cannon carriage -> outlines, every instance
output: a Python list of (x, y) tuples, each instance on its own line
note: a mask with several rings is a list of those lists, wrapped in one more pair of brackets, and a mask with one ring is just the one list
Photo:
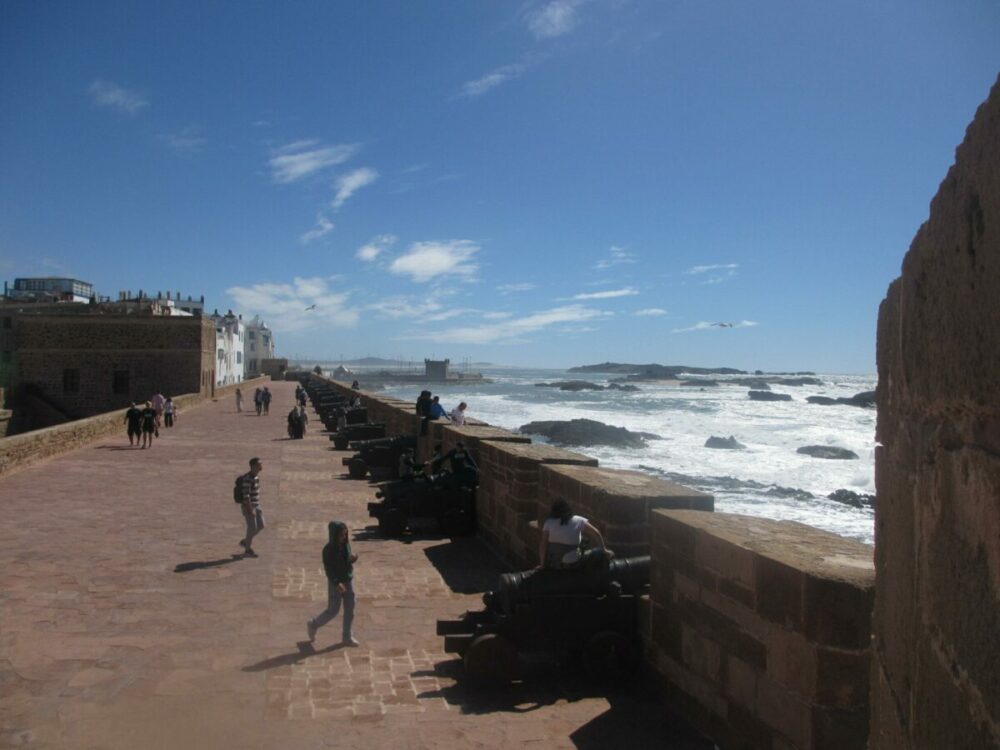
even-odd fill
[(442, 473), (385, 483), (375, 495), (381, 501), (368, 504), (369, 515), (377, 519), (380, 531), (384, 536), (402, 536), (413, 518), (434, 518), (443, 532), (450, 537), (474, 533), (476, 527), (475, 518), (475, 493), (478, 482), (478, 472), (473, 469), (458, 473)]
[(591, 564), (571, 569), (540, 569), (500, 575), (498, 590), (484, 594), (484, 609), (468, 612), (458, 620), (438, 620), (437, 634), (445, 637), (445, 651), (462, 657), (467, 677), (476, 681), (494, 683), (509, 682), (519, 676), (522, 656), (540, 653), (555, 657), (563, 664), (581, 664), (592, 677), (605, 680), (619, 680), (631, 674), (637, 667), (641, 650), (638, 634), (638, 598), (649, 589), (650, 556), (641, 556), (609, 561), (599, 559)]
[(329, 438), (334, 444), (335, 449), (340, 451), (347, 450), (351, 442), (372, 440), (386, 437), (386, 423), (361, 423), (359, 424), (348, 424), (344, 429), (337, 431), (330, 431)]
[(374, 479), (377, 473), (394, 479), (399, 478), (399, 462), (405, 451), (415, 449), (417, 441), (415, 436), (395, 436), (356, 441), (349, 443), (349, 449), (356, 451), (354, 456), (342, 458), (342, 464), (348, 467), (349, 475), (356, 479), (364, 479), (370, 471)]

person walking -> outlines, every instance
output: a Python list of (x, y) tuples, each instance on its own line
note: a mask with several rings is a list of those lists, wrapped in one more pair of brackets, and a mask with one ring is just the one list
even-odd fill
[(243, 408), (243, 395), (240, 388), (237, 388), (235, 392), (235, 397), (237, 412), (242, 414)]
[(162, 421), (162, 416), (164, 412), (165, 402), (165, 398), (159, 390), (151, 397), (150, 402), (151, 406), (156, 414), (156, 428), (155, 433), (158, 438), (158, 429)]
[(142, 416), (142, 411), (137, 407), (136, 402), (132, 401), (130, 407), (125, 414), (125, 423), (127, 423), (127, 433), (131, 447), (139, 443), (141, 438)]
[(261, 388), (256, 388), (254, 395), (254, 399), (255, 409), (258, 416), (260, 416), (262, 412), (263, 401), (262, 396), (262, 392)]
[(164, 423), (165, 427), (170, 428), (173, 426), (177, 410), (170, 396), (167, 396), (164, 405)]
[(272, 399), (272, 395), (268, 387), (264, 386), (261, 397), (263, 412), (264, 416), (269, 414), (269, 406)]
[(324, 570), (328, 579), (328, 603), (326, 609), (307, 623), (307, 633), (310, 642), (314, 641), (318, 629), (337, 616), (343, 605), (342, 646), (358, 646), (359, 642), (353, 636), (353, 623), (355, 611), (355, 594), (353, 588), (353, 566), (359, 557), (351, 551), (348, 527), (343, 522), (333, 521), (328, 524), (329, 542), (323, 547), (322, 556)]
[(156, 412), (153, 408), (150, 401), (147, 401), (144, 408), (141, 412), (141, 427), (142, 443), (141, 448), (152, 447), (154, 434), (157, 434), (157, 416)]
[(242, 498), (241, 509), (246, 525), (246, 536), (239, 543), (244, 549), (246, 555), (255, 557), (256, 553), (252, 546), (253, 538), (265, 528), (264, 520), (260, 504), (260, 482), (259, 475), (263, 468), (260, 458), (254, 457), (249, 460), (249, 472), (241, 476), (241, 486)]

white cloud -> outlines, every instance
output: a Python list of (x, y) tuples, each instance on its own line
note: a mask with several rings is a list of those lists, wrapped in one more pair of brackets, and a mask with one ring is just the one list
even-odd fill
[(759, 322), (746, 320), (732, 324), (727, 323), (723, 324), (715, 322), (700, 321), (691, 327), (673, 329), (672, 333), (678, 333), (716, 329), (719, 330), (726, 330), (730, 328), (744, 328), (757, 326)]
[(668, 311), (661, 308), (646, 308), (635, 311), (634, 315), (642, 317), (654, 317), (666, 315)]
[(116, 84), (96, 79), (89, 88), (89, 92), (95, 104), (112, 109), (128, 115), (133, 116), (150, 105), (146, 96), (137, 92), (128, 90)]
[(537, 285), (533, 283), (512, 283), (497, 286), (496, 288), (500, 293), (505, 295), (510, 293), (530, 291), (536, 289)]
[(360, 144), (340, 144), (332, 146), (322, 146), (317, 140), (301, 140), (283, 146), (274, 153), (269, 161), (273, 179), (276, 183), (286, 184), (294, 182), (333, 166), (343, 163), (355, 155), (360, 148)]
[(616, 265), (625, 264), (632, 264), (637, 262), (637, 256), (621, 247), (611, 245), (609, 257), (601, 260), (593, 267), (597, 270), (603, 270)]
[(525, 17), (529, 30), (537, 39), (553, 38), (569, 33), (575, 26), (577, 22), (577, 9), (581, 4), (583, 0), (551, 0), (528, 11)]
[(462, 316), (467, 316), (478, 312), (473, 308), (454, 308), (425, 316), (422, 320), (425, 322), (439, 322)]
[(318, 213), (316, 224), (314, 228), (302, 234), (298, 240), (303, 244), (307, 244), (326, 235), (334, 229), (335, 225), (324, 216)]
[(343, 327), (355, 326), (359, 318), (357, 310), (348, 307), (349, 294), (345, 292), (332, 292), (327, 283), (332, 279), (319, 277), (307, 278), (295, 277), (291, 283), (260, 283), (247, 287), (235, 286), (226, 290), (238, 308), (249, 314), (259, 314), (264, 317), (275, 331), (290, 332), (330, 326)]
[(512, 313), (508, 312), (497, 311), (495, 312), (484, 312), (482, 318), (490, 320), (504, 320), (512, 317)]
[(434, 241), (414, 243), (404, 254), (393, 260), (389, 267), (391, 273), (411, 276), (413, 281), (421, 283), (430, 281), (441, 276), (452, 275), (471, 279), (475, 277), (478, 267), (473, 258), (480, 248), (470, 240), (450, 240), (445, 242)]
[(379, 176), (376, 170), (366, 167), (362, 167), (339, 177), (336, 181), (337, 192), (334, 199), (330, 205), (335, 209), (339, 209), (357, 190), (374, 182)]
[(707, 278), (699, 283), (704, 285), (718, 284), (728, 280), (736, 275), (739, 264), (731, 263), (729, 264), (723, 264), (701, 265), (690, 268), (685, 273), (689, 275), (697, 275), (712, 274)]
[(410, 319), (424, 318), (443, 309), (441, 303), (432, 298), (416, 298), (404, 296), (382, 298), (376, 303), (368, 305), (368, 309), (376, 311), (380, 316), (395, 319), (405, 318)]
[(166, 133), (158, 136), (159, 140), (178, 153), (194, 153), (200, 151), (207, 143), (207, 139), (201, 133), (199, 128), (193, 126), (189, 126), (176, 133)]
[(476, 97), (484, 94), (505, 82), (518, 77), (525, 72), (527, 66), (521, 63), (502, 66), (475, 80), (468, 81), (460, 87), (459, 96), (466, 97)]
[(551, 326), (585, 321), (607, 316), (605, 312), (578, 305), (570, 305), (539, 312), (525, 317), (474, 326), (468, 326), (429, 332), (419, 332), (408, 335), (406, 339), (424, 339), (444, 343), (469, 344), (508, 343), (522, 340), (526, 336), (540, 331)]
[(375, 237), (368, 243), (359, 248), (356, 252), (356, 257), (362, 261), (369, 262), (376, 260), (378, 256), (394, 244), (397, 240), (396, 236), (389, 234), (383, 234)]
[(638, 290), (632, 287), (626, 287), (621, 289), (590, 293), (581, 293), (573, 296), (572, 299), (577, 300), (585, 300), (608, 299), (629, 296), (634, 296), (639, 294)]

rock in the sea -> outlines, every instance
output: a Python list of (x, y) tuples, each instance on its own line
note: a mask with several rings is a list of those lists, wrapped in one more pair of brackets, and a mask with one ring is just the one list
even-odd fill
[(804, 446), (797, 449), (797, 453), (809, 455), (816, 458), (846, 460), (855, 459), (859, 458), (857, 454), (847, 449), (831, 446), (824, 446), (814, 445), (812, 446)]
[(711, 436), (706, 442), (704, 447), (708, 448), (723, 449), (738, 450), (745, 449), (746, 446), (740, 443), (732, 435), (727, 438), (715, 436)]
[(712, 379), (692, 379), (690, 380), (684, 380), (679, 382), (679, 386), (694, 387), (715, 387), (719, 386), (719, 382)]
[(831, 500), (857, 508), (875, 508), (876, 496), (864, 493), (859, 493), (845, 489), (840, 489), (826, 496)]
[(848, 405), (862, 407), (873, 407), (876, 405), (875, 398), (875, 391), (866, 391), (847, 398), (843, 397), (837, 398), (833, 398), (822, 396), (812, 396), (805, 398), (808, 403), (820, 405)]
[(567, 421), (538, 421), (523, 425), (519, 429), (520, 433), (545, 435), (555, 444), (582, 446), (605, 445), (614, 447), (633, 448), (645, 447), (647, 439), (660, 439), (656, 434), (641, 432), (633, 432), (621, 427), (610, 426), (594, 420), (584, 419), (574, 419)]
[(534, 383), (535, 387), (541, 387), (556, 388), (565, 391), (600, 390), (604, 390), (604, 386), (586, 381), (576, 381), (563, 381), (547, 383)]
[(781, 378), (780, 380), (780, 384), (789, 386), (812, 385), (822, 385), (822, 382), (819, 378), (806, 376), (807, 377)]
[(748, 396), (751, 400), (764, 401), (791, 401), (792, 397), (788, 394), (777, 393), (766, 391), (751, 390), (748, 392)]
[(616, 382), (611, 382), (607, 387), (608, 390), (617, 390), (625, 392), (637, 392), (641, 390), (641, 389), (634, 385), (627, 384), (623, 384)]

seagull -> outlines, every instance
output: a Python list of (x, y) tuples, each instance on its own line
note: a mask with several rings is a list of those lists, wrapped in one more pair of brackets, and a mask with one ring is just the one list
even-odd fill
[(718, 322), (710, 324), (713, 326), (728, 328), (730, 328), (734, 327), (734, 324), (730, 323)]
[(315, 309), (317, 305), (315, 303), (305, 308), (305, 311), (307, 311)]

